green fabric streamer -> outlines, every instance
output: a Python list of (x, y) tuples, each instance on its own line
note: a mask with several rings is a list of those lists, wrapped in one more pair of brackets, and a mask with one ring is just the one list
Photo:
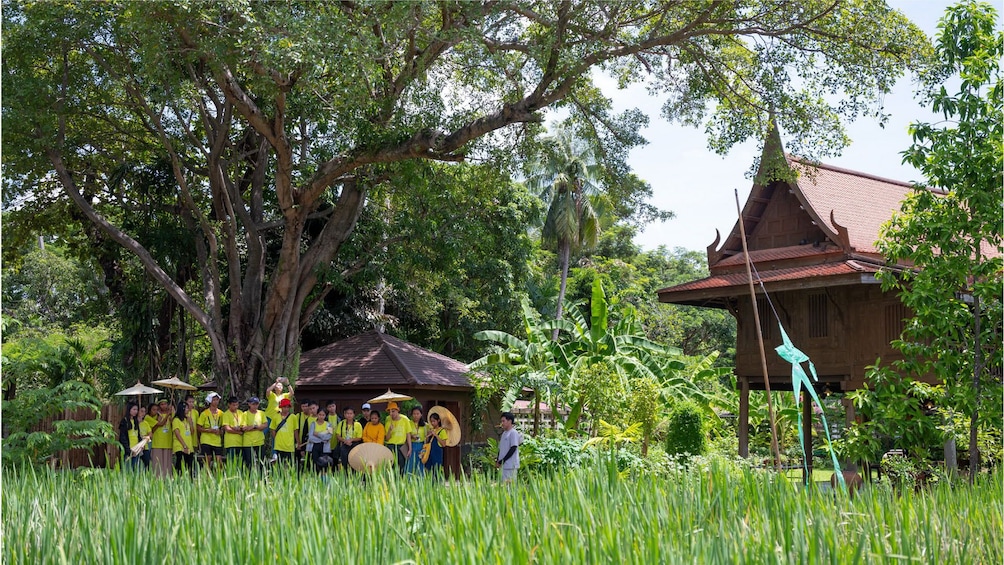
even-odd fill
[[(783, 341), (782, 345), (775, 348), (778, 354), (792, 365), (792, 383), (796, 406), (798, 435), (802, 450), (804, 461), (808, 461), (811, 452), (807, 453), (804, 440), (802, 411), (799, 407), (801, 400), (800, 391), (803, 385), (815, 403), (822, 408), (822, 405), (812, 385), (801, 364), (807, 361), (813, 380), (818, 381), (815, 368), (809, 357), (793, 345), (780, 322), (779, 327)], [(825, 413), (821, 411), (823, 426), (826, 436), (828, 449), (834, 466), (834, 471), (842, 488), (846, 493), (847, 487), (833, 448)]]

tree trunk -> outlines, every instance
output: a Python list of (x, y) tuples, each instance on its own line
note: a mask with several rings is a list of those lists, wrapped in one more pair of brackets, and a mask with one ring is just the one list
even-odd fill
[[(570, 257), (570, 242), (563, 240), (559, 244), (559, 254), (560, 284), (555, 319), (561, 321), (563, 314), (563, 304), (566, 292), (568, 274)], [(552, 335), (552, 341), (557, 341), (559, 330), (555, 328)]]
[(975, 345), (975, 358), (973, 374), (973, 388), (975, 400), (971, 417), (969, 448), (969, 481), (971, 485), (975, 483), (975, 478), (979, 471), (978, 432), (978, 418), (980, 399), (980, 376), (983, 366), (981, 335), (981, 308), (980, 299), (974, 290), (974, 317), (975, 333), (974, 337)]

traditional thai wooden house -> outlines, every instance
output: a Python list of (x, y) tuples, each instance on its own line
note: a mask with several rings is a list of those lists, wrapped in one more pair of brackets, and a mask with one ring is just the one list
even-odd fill
[[(866, 368), (880, 357), (885, 361), (901, 357), (889, 344), (901, 335), (907, 312), (895, 293), (882, 291), (875, 274), (886, 265), (876, 246), (880, 226), (889, 219), (911, 189), (910, 184), (826, 165), (811, 165), (786, 153), (782, 159), (792, 173), (790, 180), (756, 181), (742, 211), (742, 215), (754, 277), (771, 390), (791, 390), (791, 366), (773, 350), (782, 343), (775, 319), (775, 311), (794, 344), (811, 358), (819, 375), (818, 391), (847, 392), (863, 386)], [(660, 302), (727, 309), (737, 319), (736, 374), (740, 393), (739, 453), (748, 456), (748, 423), (749, 391), (765, 389), (739, 221), (721, 245), (720, 233), (707, 249), (710, 277), (658, 290)], [(851, 420), (854, 407), (845, 402)], [(774, 147), (781, 148), (775, 136)]]
[[(462, 446), (471, 436), (471, 404), (474, 388), (469, 379), (466, 364), (374, 330), (304, 352), (300, 356), (299, 376), (295, 382), (297, 399), (309, 399), (321, 402), (335, 400), (339, 411), (351, 406), (358, 414), (363, 403), (386, 392), (390, 389), (397, 393), (412, 396), (423, 405), (425, 413), (434, 406), (441, 405), (450, 410), (460, 422), (463, 432)], [(447, 470), (457, 474), (461, 473), (461, 447), (444, 450), (444, 465)], [(386, 409), (386, 404), (372, 406), (382, 411)]]

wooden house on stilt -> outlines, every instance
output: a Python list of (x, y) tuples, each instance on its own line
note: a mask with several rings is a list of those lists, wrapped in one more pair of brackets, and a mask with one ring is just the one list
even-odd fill
[[(784, 153), (776, 133), (767, 141), (760, 172), (742, 211), (762, 327), (771, 390), (791, 390), (791, 366), (772, 349), (781, 344), (775, 312), (794, 344), (811, 358), (819, 375), (816, 391), (848, 392), (863, 386), (866, 368), (880, 358), (891, 361), (901, 357), (889, 344), (900, 336), (908, 313), (895, 293), (884, 292), (874, 275), (887, 265), (875, 246), (880, 226), (899, 210), (901, 202), (912, 189), (912, 185), (826, 165), (813, 165)], [(657, 291), (661, 302), (727, 309), (738, 320), (735, 373), (740, 391), (739, 454), (748, 457), (749, 391), (765, 389), (743, 248), (738, 221), (723, 243), (719, 235), (707, 249), (710, 276)], [(783, 168), (785, 174), (765, 175), (763, 168), (768, 161)], [(811, 422), (811, 402), (802, 404), (806, 422)], [(854, 418), (853, 406), (845, 402), (848, 421)], [(803, 426), (811, 441), (812, 425)]]

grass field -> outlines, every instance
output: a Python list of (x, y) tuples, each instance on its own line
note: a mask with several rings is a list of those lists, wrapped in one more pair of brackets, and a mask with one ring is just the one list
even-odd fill
[(647, 477), (624, 479), (603, 466), (565, 476), (528, 478), (508, 487), (481, 476), (448, 484), (383, 476), (362, 483), (359, 477), (334, 477), (328, 482), (281, 472), (254, 479), (236, 474), (167, 480), (112, 471), (71, 472), (31, 471), (3, 474), (3, 563), (232, 563), (345, 562), (371, 564), (398, 563), (788, 563), (1002, 563), (1002, 473), (987, 477), (974, 487), (941, 485), (919, 494), (872, 487), (855, 497), (804, 490), (786, 478), (722, 463), (665, 478)]

